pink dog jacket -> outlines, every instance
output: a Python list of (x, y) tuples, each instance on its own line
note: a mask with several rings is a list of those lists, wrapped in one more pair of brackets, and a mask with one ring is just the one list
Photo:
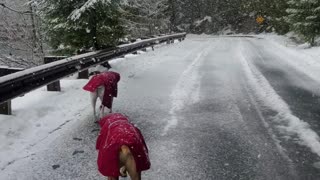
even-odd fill
[(101, 125), (101, 130), (96, 143), (96, 149), (99, 150), (97, 162), (100, 173), (105, 176), (116, 177), (120, 176), (119, 167), (119, 154), (121, 146), (124, 145), (128, 146), (135, 159), (137, 171), (140, 172), (149, 169), (151, 164), (149, 160), (147, 147), (143, 137), (139, 129), (129, 122), (127, 118), (123, 115), (119, 113), (114, 113), (106, 116), (99, 121), (100, 127)]
[(113, 97), (117, 97), (117, 83), (119, 82), (120, 78), (120, 74), (115, 72), (109, 71), (108, 72), (104, 72), (93, 76), (89, 81), (83, 88), (83, 89), (87, 91), (94, 92), (98, 87), (103, 85), (105, 88), (104, 95), (103, 99), (102, 104), (110, 109), (111, 107), (112, 109), (112, 103)]

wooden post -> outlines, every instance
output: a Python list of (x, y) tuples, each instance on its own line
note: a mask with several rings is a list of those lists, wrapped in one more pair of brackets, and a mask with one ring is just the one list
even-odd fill
[[(60, 81), (56, 81), (52, 83), (48, 85), (47, 86), (47, 91), (61, 91), (61, 88)], [(66, 56), (48, 56), (44, 57), (44, 62), (45, 64), (53, 62), (59, 60), (66, 58)]]

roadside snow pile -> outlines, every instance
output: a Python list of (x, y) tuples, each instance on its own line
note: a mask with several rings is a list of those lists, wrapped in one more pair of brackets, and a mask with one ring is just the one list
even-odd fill
[(281, 59), (285, 60), (286, 62), (307, 75), (314, 80), (320, 83), (320, 47), (313, 47), (311, 48), (306, 44), (297, 45), (294, 41), (285, 36), (281, 36), (273, 34), (264, 34), (257, 36), (264, 38), (267, 42), (271, 44), (271, 45), (268, 50), (274, 52), (282, 52), (276, 54), (279, 55)]
[[(252, 61), (251, 52), (246, 49), (244, 42), (239, 49), (238, 56), (241, 63), (245, 71), (246, 76), (254, 90), (255, 93), (262, 103), (267, 107), (278, 113), (273, 117), (274, 122), (280, 123), (278, 126), (278, 128), (290, 133), (298, 136), (301, 141), (298, 142), (310, 148), (313, 153), (317, 154), (320, 158), (320, 139), (318, 134), (312, 129), (308, 123), (294, 115), (291, 110), (289, 106), (275, 90), (270, 84), (264, 75), (253, 65)], [(286, 52), (283, 54), (287, 55), (286, 48), (281, 45), (274, 43), (274, 48), (281, 48), (281, 52), (282, 51)], [(290, 52), (294, 55), (298, 56), (299, 53)], [(293, 60), (292, 63), (296, 63)]]
[[(311, 46), (307, 43), (300, 43), (296, 42), (299, 41), (292, 34), (288, 34), (284, 36), (270, 33), (271, 34), (262, 34), (257, 36), (260, 37), (277, 44), (293, 49), (298, 52), (301, 53), (313, 56), (317, 58), (320, 58), (320, 46), (313, 47), (309, 47)], [(316, 41), (318, 45), (319, 44), (320, 45), (320, 39), (319, 37)]]

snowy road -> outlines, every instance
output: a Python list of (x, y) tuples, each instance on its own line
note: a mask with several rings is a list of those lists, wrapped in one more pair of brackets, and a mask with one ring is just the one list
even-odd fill
[[(151, 169), (143, 173), (143, 179), (154, 180), (208, 179), (227, 180), (233, 179), (237, 180), (312, 179), (320, 179), (320, 143), (318, 134), (320, 134), (320, 83), (314, 66), (301, 65), (300, 60), (305, 62), (308, 56), (298, 55), (283, 46), (278, 46), (264, 39), (253, 38), (189, 36), (184, 42), (168, 46), (159, 47), (154, 51), (113, 61), (113, 70), (121, 73), (122, 77), (119, 87), (119, 97), (115, 101), (115, 111), (126, 114), (141, 130), (144, 135), (150, 150)], [(0, 179), (105, 179), (97, 173), (95, 143), (99, 128), (90, 117), (89, 97), (73, 97), (83, 99), (77, 107), (81, 109), (74, 120), (67, 121), (44, 138), (42, 145), (36, 143), (28, 149), (28, 154), (1, 167)], [(76, 96), (82, 93), (81, 87), (73, 90)], [(85, 84), (86, 81), (78, 82), (77, 86)], [(37, 148), (46, 144), (50, 148)]]

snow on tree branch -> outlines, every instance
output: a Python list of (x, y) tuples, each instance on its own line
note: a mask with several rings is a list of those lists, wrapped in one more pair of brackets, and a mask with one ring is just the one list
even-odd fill
[(104, 3), (102, 4), (107, 4), (107, 5), (111, 3), (111, 0), (89, 0), (83, 4), (80, 8), (76, 9), (70, 14), (69, 18), (74, 21), (78, 20), (81, 17), (82, 13), (86, 11), (91, 8), (94, 8), (94, 5), (99, 2)]

